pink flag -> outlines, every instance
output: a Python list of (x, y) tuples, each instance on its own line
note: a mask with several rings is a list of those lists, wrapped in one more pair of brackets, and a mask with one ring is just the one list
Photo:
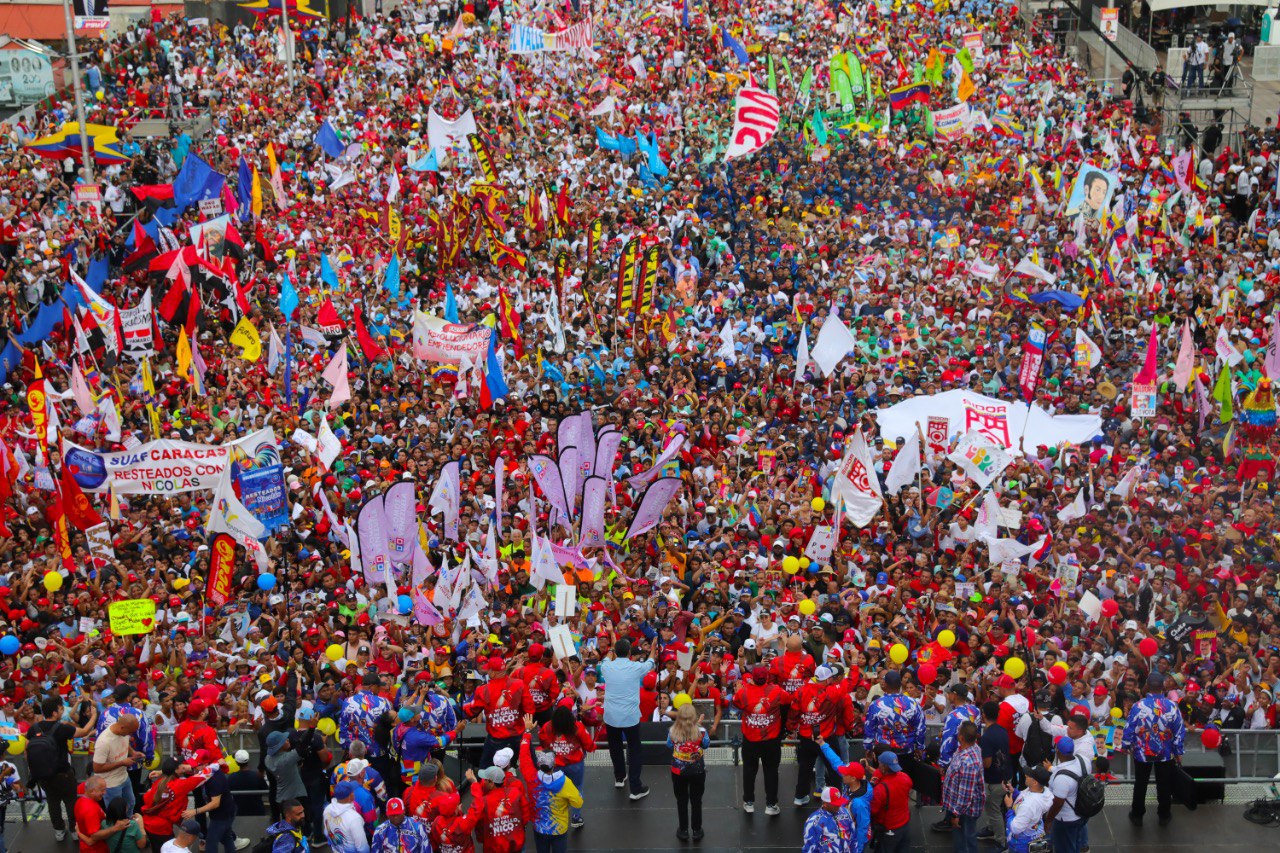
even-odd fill
[(1138, 385), (1151, 385), (1156, 382), (1157, 372), (1158, 341), (1157, 337), (1159, 326), (1153, 322), (1143, 366), (1134, 379), (1134, 383)]
[(567, 519), (569, 515), (565, 500), (565, 492), (559, 467), (550, 457), (540, 454), (535, 454), (529, 457), (528, 465), (533, 477), (544, 496), (559, 513)]
[(1273, 317), (1272, 341), (1266, 352), (1263, 362), (1265, 371), (1271, 380), (1280, 380), (1280, 309), (1278, 309)]
[(422, 591), (415, 587), (410, 590), (414, 605), (413, 613), (415, 620), (421, 625), (429, 627), (441, 624), (444, 620), (442, 616)]
[(351, 391), (349, 377), (347, 348), (344, 342), (339, 346), (339, 350), (322, 373), (322, 378), (329, 382), (334, 389), (327, 404), (331, 409), (351, 399)]
[(78, 359), (73, 359), (70, 383), (72, 394), (83, 415), (87, 417), (92, 416), (96, 411), (92, 394), (80, 369)]
[(495, 484), (495, 535), (501, 539), (503, 506), (504, 496), (505, 458), (500, 456), (496, 459), (494, 480)]
[(1194, 366), (1195, 348), (1189, 326), (1189, 321), (1184, 319), (1179, 350), (1172, 377), (1172, 382), (1175, 388), (1181, 391), (1185, 389), (1193, 374)]
[(650, 484), (640, 501), (625, 538), (630, 539), (650, 530), (658, 524), (667, 506), (682, 484), (679, 477), (664, 477)]
[(627, 480), (628, 484), (633, 488), (638, 489), (643, 487), (658, 476), (662, 468), (672, 460), (677, 457), (685, 442), (685, 436), (681, 434), (676, 436), (661, 454), (650, 469)]
[(614, 427), (610, 426), (602, 428), (597, 440), (593, 472), (608, 479), (612, 480), (613, 467), (617, 451), (624, 437), (622, 433)]
[(431, 563), (424, 549), (418, 547), (414, 552), (412, 560), (411, 585), (416, 588), (420, 587), (425, 583), (434, 567)]

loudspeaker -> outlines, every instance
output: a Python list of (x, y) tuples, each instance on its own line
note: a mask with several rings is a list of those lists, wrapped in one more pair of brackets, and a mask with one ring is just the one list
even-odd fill
[(1224, 802), (1226, 785), (1224, 781), (1214, 781), (1225, 779), (1226, 773), (1225, 763), (1222, 757), (1215, 753), (1189, 753), (1183, 756), (1182, 769), (1195, 780), (1196, 803)]

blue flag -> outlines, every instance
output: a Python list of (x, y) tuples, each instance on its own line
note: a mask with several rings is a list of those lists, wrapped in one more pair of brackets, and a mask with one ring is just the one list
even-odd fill
[(340, 289), (340, 281), (328, 258), (327, 254), (321, 254), (321, 270), (320, 274), (323, 283), (331, 289)]
[(459, 314), (455, 296), (450, 282), (446, 281), (446, 286), (444, 312), (444, 318), (447, 322), (454, 323), (459, 323)]
[(428, 154), (408, 166), (409, 168), (416, 171), (425, 171), (436, 172), (439, 170), (438, 159), (434, 149), (431, 149)]
[(236, 196), (239, 206), (240, 217), (242, 221), (248, 219), (252, 214), (252, 175), (248, 164), (245, 158), (241, 156), (238, 163)]
[(498, 335), (496, 330), (491, 330), (485, 370), (482, 380), (481, 398), (483, 406), (487, 395), (488, 405), (508, 395), (509, 389), (504, 377), (502, 367), (496, 355), (496, 342)]
[(689, 10), (689, 0), (683, 0), (682, 15), (682, 27), (685, 29), (689, 29), (690, 25)]
[(289, 277), (286, 271), (281, 287), (280, 306), (281, 311), (285, 318), (286, 322), (292, 319), (292, 315), (297, 309), (300, 303), (298, 294)]
[(727, 29), (721, 29), (722, 45), (726, 48), (733, 52), (739, 63), (744, 67), (749, 65), (750, 57), (742, 43), (732, 36)]
[(315, 136), (314, 140), (328, 156), (337, 159), (345, 153), (345, 149), (332, 125), (327, 120), (322, 123)]
[(656, 176), (666, 176), (669, 172), (668, 168), (662, 160), (655, 134), (645, 134), (637, 132), (636, 138), (639, 151), (647, 157), (649, 171)]
[(192, 205), (202, 200), (219, 198), (225, 183), (225, 177), (216, 171), (203, 159), (197, 154), (193, 153), (186, 157), (179, 172), (172, 183), (176, 210), (182, 212)]
[(606, 133), (601, 128), (597, 127), (596, 132), (597, 141), (600, 147), (606, 150), (619, 151), (626, 159), (636, 153), (637, 147), (633, 139), (621, 135), (615, 136)]
[(398, 300), (400, 296), (401, 284), (401, 278), (400, 263), (398, 258), (398, 254), (394, 254), (385, 271), (384, 284), (387, 290), (394, 299)]

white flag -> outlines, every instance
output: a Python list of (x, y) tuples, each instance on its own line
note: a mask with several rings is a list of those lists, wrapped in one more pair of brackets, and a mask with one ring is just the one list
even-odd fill
[(912, 432), (906, 439), (894, 459), (891, 467), (886, 477), (885, 487), (890, 495), (897, 495), (902, 488), (914, 481), (922, 469), (920, 451), (920, 438), (918, 432)]
[(1057, 517), (1060, 522), (1067, 523), (1083, 517), (1086, 513), (1086, 503), (1083, 489), (1078, 491), (1076, 496), (1072, 503), (1058, 511)]
[(235, 494), (228, 468), (215, 487), (209, 520), (206, 526), (209, 533), (226, 533), (235, 539), (255, 561), (260, 572), (266, 572), (268, 567), (267, 556), (258, 537), (266, 536), (266, 528), (240, 501)]
[(830, 376), (840, 361), (854, 349), (856, 342), (852, 334), (836, 314), (832, 313), (826, 319), (818, 335), (817, 341), (811, 353), (811, 357), (822, 369), (824, 376)]
[(1242, 354), (1239, 351), (1230, 341), (1225, 328), (1219, 328), (1215, 344), (1215, 351), (1219, 360), (1227, 363), (1230, 367), (1234, 368), (1243, 358)]
[(398, 171), (393, 166), (391, 176), (388, 183), (388, 190), (386, 200), (388, 203), (392, 203), (400, 196), (401, 190), (401, 183), (398, 175)]
[(610, 95), (603, 100), (598, 106), (589, 111), (589, 116), (598, 116), (612, 113), (616, 107), (616, 100), (614, 96)]
[(858, 528), (866, 526), (878, 513), (883, 503), (883, 498), (870, 452), (862, 433), (858, 430), (849, 441), (831, 491), (833, 500), (838, 499), (843, 503), (846, 517)]
[(1135, 466), (1125, 473), (1125, 474), (1113, 489), (1113, 494), (1123, 500), (1127, 500), (1137, 482), (1140, 472), (1140, 466)]
[(541, 589), (546, 582), (564, 584), (564, 575), (560, 570), (553, 553), (550, 541), (533, 533), (532, 564), (529, 580), (536, 588)]
[(72, 367), (70, 383), (70, 389), (78, 407), (83, 415), (87, 417), (95, 413), (95, 408), (92, 394), (80, 369), (78, 359), (72, 359)]
[(322, 378), (329, 382), (334, 389), (327, 403), (328, 408), (335, 407), (351, 399), (347, 349), (345, 342), (339, 345), (337, 353), (322, 373)]
[(1015, 539), (999, 539), (992, 537), (984, 537), (989, 547), (989, 560), (992, 565), (997, 565), (1007, 561), (1020, 560), (1022, 556), (1027, 556), (1043, 548), (1047, 538), (1043, 537), (1031, 543), (1024, 544)]
[(716, 357), (729, 362), (735, 362), (735, 343), (731, 321), (727, 320), (719, 333), (719, 337), (721, 341), (721, 345), (716, 352)]
[(1000, 510), (998, 500), (994, 492), (989, 491), (984, 494), (983, 500), (975, 519), (974, 528), (978, 533), (979, 537), (984, 539), (997, 537), (998, 533)]
[(343, 445), (329, 426), (326, 417), (322, 419), (317, 441), (318, 449), (317, 455), (326, 469), (332, 469), (333, 462), (341, 455)]
[(963, 435), (956, 448), (947, 458), (958, 465), (981, 488), (985, 488), (1003, 472), (1013, 461), (1013, 457), (1002, 447), (994, 443), (979, 431), (973, 430)]
[(807, 326), (803, 326), (798, 347), (796, 363), (796, 372), (795, 381), (797, 385), (803, 381), (804, 374), (810, 361), (810, 355), (807, 334)]
[(1078, 370), (1092, 370), (1102, 361), (1102, 352), (1100, 348), (1085, 332), (1082, 327), (1077, 327), (1075, 343), (1075, 365)]
[(1030, 276), (1050, 286), (1056, 283), (1057, 276), (1042, 267), (1026, 256), (1014, 267), (1014, 273)]
[(274, 375), (280, 364), (283, 357), (285, 348), (273, 326), (270, 331), (268, 349), (268, 356), (267, 367), (268, 373)]

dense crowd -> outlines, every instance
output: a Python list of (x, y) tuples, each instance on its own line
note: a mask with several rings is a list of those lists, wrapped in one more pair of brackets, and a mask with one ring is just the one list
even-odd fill
[[(102, 203), (75, 200), (85, 171), (40, 143), (76, 117), (66, 102), (0, 133), (0, 231), (5, 337), (0, 355), (0, 723), (11, 754), (0, 797), (45, 796), (59, 841), (75, 833), (85, 853), (250, 845), (235, 833), (234, 781), (269, 783), (271, 853), (327, 844), (343, 851), (521, 850), (527, 825), (540, 850), (563, 849), (599, 794), (583, 789), (585, 755), (607, 744), (618, 788), (641, 801), (641, 724), (668, 722), (680, 839), (700, 839), (705, 754), (713, 742), (741, 740), (747, 813), (763, 767), (763, 812), (814, 805), (805, 850), (909, 849), (910, 802), (939, 804), (961, 850), (980, 836), (1022, 851), (1050, 835), (1059, 853), (1088, 848), (1086, 800), (1117, 750), (1134, 761), (1133, 822), (1141, 824), (1153, 775), (1161, 824), (1170, 820), (1184, 738), (1216, 749), (1224, 730), (1280, 728), (1274, 373), (1280, 366), (1280, 166), (1272, 121), (1224, 144), (1220, 126), (1162, 135), (1155, 114), (1089, 81), (1038, 23), (991, 2), (805, 4), (665, 4), (465, 6), (419, 2), (329, 25), (299, 9), (287, 36), (271, 16), (252, 26), (154, 18), (97, 47), (87, 66), (89, 123), (118, 129), (118, 142), (95, 137)], [(234, 573), (215, 591), (231, 496), (211, 479), (168, 496), (92, 481), (85, 460), (163, 440), (213, 446), (245, 440), (272, 429), (288, 518), (259, 537), (235, 536)], [(406, 481), (418, 562), (376, 567), (357, 519)], [(777, 95), (777, 129), (759, 149), (731, 158), (736, 93), (750, 84)], [(590, 441), (600, 487), (549, 493), (546, 467)], [(933, 415), (948, 391), (979, 401), (941, 432), (883, 427), (898, 406)], [(529, 27), (562, 34), (590, 22), (589, 48), (512, 52)], [(1011, 456), (988, 483), (957, 458), (975, 437)], [(452, 361), (423, 342), (488, 333), (490, 349)], [(462, 751), (473, 770), (451, 780), (442, 762), (471, 720), (486, 731)], [(155, 602), (139, 633), (114, 632), (113, 602)], [(137, 358), (122, 314), (142, 306), (153, 353)], [(796, 742), (795, 796), (780, 794), (782, 741)], [(135, 139), (129, 127), (142, 116), (173, 120), (169, 136)], [(1072, 440), (1043, 438), (1037, 425), (1094, 424)], [(602, 501), (602, 535), (586, 535), (590, 494)], [(226, 749), (234, 733), (257, 739), (253, 756)], [(565, 427), (586, 411), (589, 424), (570, 448)], [(90, 754), (87, 782), (72, 770), (69, 754)]]

